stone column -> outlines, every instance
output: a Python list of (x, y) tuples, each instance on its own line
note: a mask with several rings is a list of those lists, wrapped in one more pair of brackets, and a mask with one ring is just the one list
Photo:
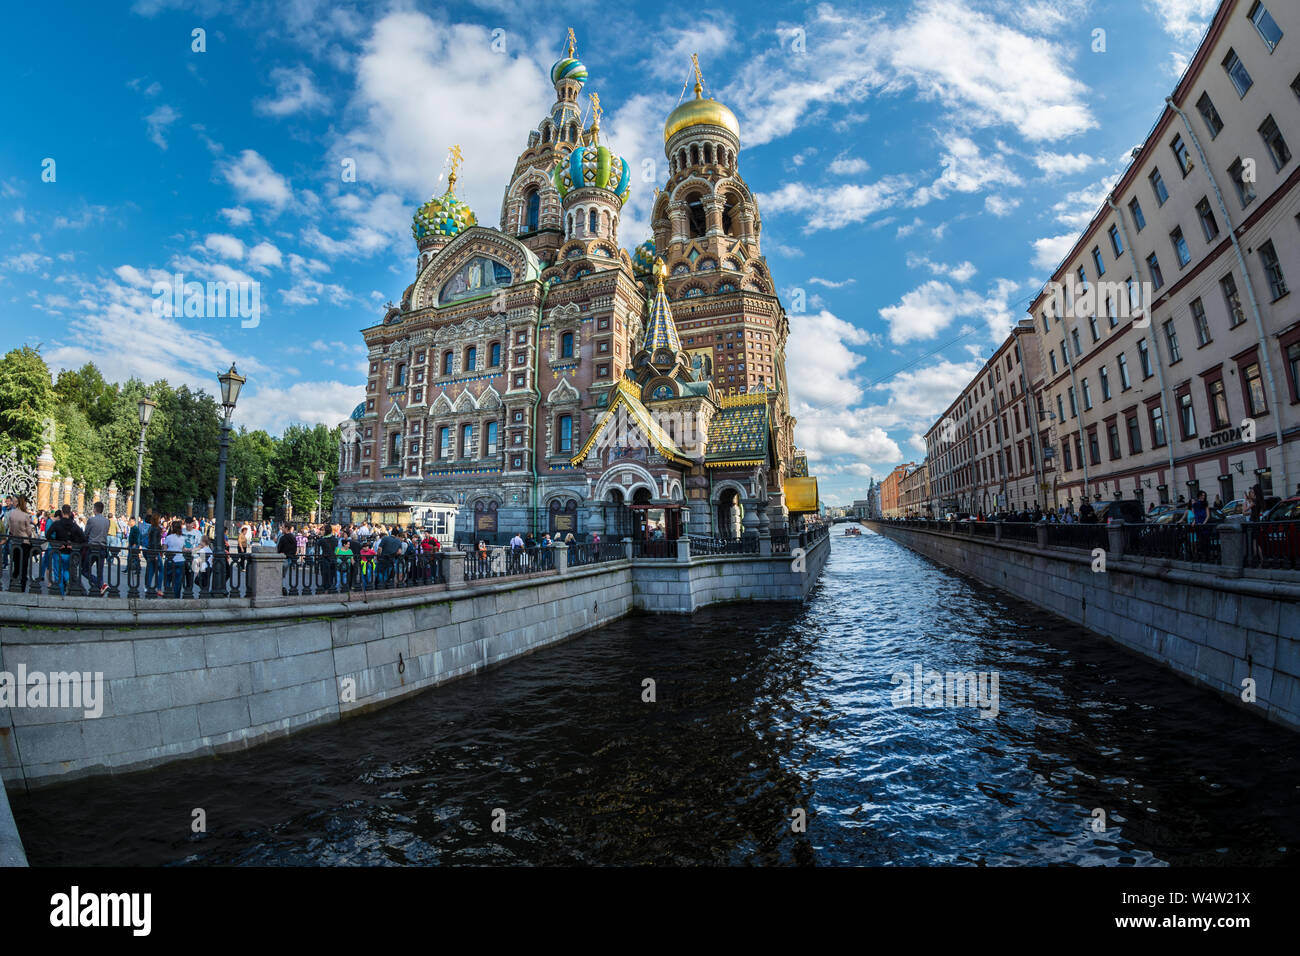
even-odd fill
[(215, 496), (209, 496), (207, 503), (207, 518), (211, 520), (215, 517)]
[(284, 565), (284, 558), (272, 548), (266, 548), (254, 543), (247, 557), (245, 586), (254, 606), (270, 601), (282, 599), (282, 572)]
[(1108, 541), (1107, 554), (1107, 560), (1118, 560), (1122, 558), (1125, 550), (1125, 538), (1123, 521), (1113, 519), (1108, 521), (1107, 526)]
[(66, 504), (71, 505), (73, 501), (73, 480), (71, 476), (62, 478), (60, 496), (58, 505)]
[(688, 538), (684, 537), (677, 540), (677, 560), (680, 562), (689, 562), (690, 558), (690, 547)]
[(566, 574), (568, 569), (568, 557), (567, 553), (568, 549), (567, 545), (561, 541), (552, 545), (552, 549), (554, 553), (554, 563), (556, 571), (561, 575)]
[(48, 510), (53, 494), (54, 467), (55, 463), (51, 447), (47, 444), (43, 449), (37, 461), (37, 483), (36, 500), (28, 503), (29, 510)]
[(758, 526), (757, 500), (745, 498), (741, 502), (743, 511), (742, 522), (742, 535), (758, 534)]
[(449, 588), (462, 588), (466, 586), (466, 581), (464, 573), (464, 562), (466, 554), (458, 549), (443, 549), (439, 554), (443, 580)]
[(1244, 566), (1246, 555), (1246, 536), (1240, 523), (1229, 521), (1218, 525), (1221, 554), (1221, 573), (1226, 577), (1240, 577)]
[(633, 539), (629, 537), (622, 539), (624, 550), (624, 555), (625, 559), (631, 561), (633, 558)]
[(118, 489), (114, 480), (110, 480), (107, 490), (107, 497), (106, 508), (109, 513), (114, 516), (118, 514), (117, 508), (118, 502)]
[(85, 514), (85, 494), (86, 490), (84, 482), (74, 482), (73, 487), (73, 493), (72, 506), (75, 513), (80, 514)]

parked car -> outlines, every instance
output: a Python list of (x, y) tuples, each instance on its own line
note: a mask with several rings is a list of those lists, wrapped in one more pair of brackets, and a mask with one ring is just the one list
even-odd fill
[[(1148, 522), (1156, 524), (1186, 524), (1189, 507), (1185, 506), (1171, 506), (1155, 515), (1147, 518)], [(1221, 522), (1225, 519), (1221, 510), (1209, 506), (1207, 522), (1212, 524)]]

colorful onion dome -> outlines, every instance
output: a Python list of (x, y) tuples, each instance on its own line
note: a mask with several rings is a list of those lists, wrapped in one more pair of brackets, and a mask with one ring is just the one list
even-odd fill
[(638, 274), (648, 274), (652, 272), (656, 253), (653, 238), (637, 246), (632, 256), (634, 271)]
[(432, 198), (418, 208), (413, 218), (412, 231), (414, 238), (418, 241), (431, 237), (441, 237), (450, 238), (467, 228), (478, 223), (473, 211), (463, 202), (455, 197), (453, 193), (455, 178), (454, 174), (449, 180), (448, 189), (439, 197)]
[(351, 412), (350, 419), (358, 421), (364, 416), (366, 403), (363, 401), (357, 405), (355, 409)]
[(585, 186), (593, 186), (606, 189), (617, 194), (622, 201), (626, 201), (630, 188), (630, 169), (627, 161), (612, 153), (606, 146), (590, 144), (573, 149), (569, 156), (558, 164), (552, 174), (552, 180), (562, 198), (571, 190)]
[(551, 68), (551, 77), (553, 84), (558, 84), (563, 80), (573, 80), (581, 84), (585, 83), (588, 78), (587, 68), (577, 59), (571, 56), (567, 56), (557, 61)]

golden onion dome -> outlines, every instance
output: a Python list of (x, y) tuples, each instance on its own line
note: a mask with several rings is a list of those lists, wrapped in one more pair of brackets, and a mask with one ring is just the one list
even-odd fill
[(724, 128), (739, 140), (740, 130), (738, 121), (734, 113), (725, 105), (711, 98), (703, 98), (701, 85), (697, 82), (695, 89), (695, 98), (682, 103), (670, 113), (665, 122), (664, 131), (665, 144), (677, 133), (692, 126), (709, 125)]

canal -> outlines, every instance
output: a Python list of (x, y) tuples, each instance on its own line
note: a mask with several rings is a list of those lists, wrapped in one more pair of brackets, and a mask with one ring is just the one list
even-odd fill
[[(833, 552), (820, 583), (806, 606), (719, 606), (688, 619), (636, 617), (378, 712), (239, 753), (45, 790), (11, 800), (32, 865), (559, 864), (997, 864), (1236, 865), (1292, 863), (1300, 840), (1300, 762), (1294, 737), (1071, 625), (951, 573), (873, 533), (858, 538), (832, 535)], [(897, 706), (894, 674), (910, 674), (922, 672), (997, 674), (997, 715), (967, 706)], [(191, 832), (196, 809), (206, 817), (206, 833)], [(652, 679), (655, 702), (642, 700)]]

